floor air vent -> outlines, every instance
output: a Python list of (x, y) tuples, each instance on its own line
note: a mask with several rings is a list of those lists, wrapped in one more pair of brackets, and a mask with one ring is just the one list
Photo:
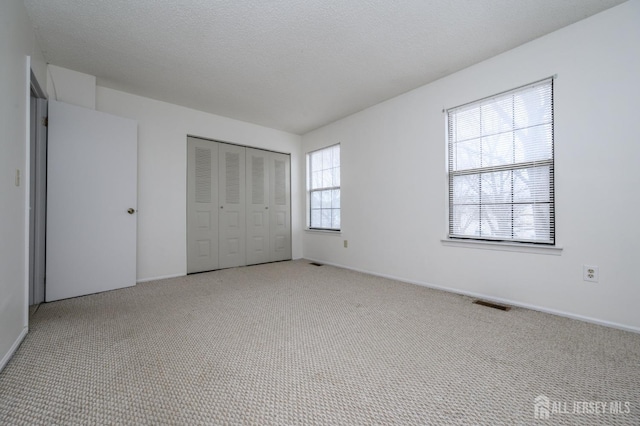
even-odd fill
[(310, 262), (309, 264), (315, 266), (323, 266), (323, 264), (318, 263), (314, 262)]
[(486, 301), (480, 300), (476, 300), (472, 303), (476, 304), (496, 309), (504, 311), (508, 311), (512, 308), (511, 307), (494, 303)]

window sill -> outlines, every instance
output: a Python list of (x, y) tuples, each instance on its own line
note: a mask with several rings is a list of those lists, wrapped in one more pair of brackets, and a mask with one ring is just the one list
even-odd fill
[(327, 230), (319, 229), (315, 229), (305, 228), (305, 232), (312, 233), (323, 234), (330, 235), (334, 235), (338, 236), (342, 234), (341, 231)]
[(492, 250), (516, 252), (529, 253), (548, 255), (554, 255), (558, 256), (562, 254), (563, 248), (558, 246), (546, 246), (533, 244), (501, 242), (486, 241), (447, 239), (449, 238), (441, 240), (442, 245), (446, 246)]

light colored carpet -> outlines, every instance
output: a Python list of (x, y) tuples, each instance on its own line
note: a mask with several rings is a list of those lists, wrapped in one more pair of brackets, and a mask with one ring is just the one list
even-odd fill
[[(397, 424), (519, 424), (640, 425), (640, 335), (517, 308), (505, 312), (472, 304), (469, 298), (328, 266), (316, 267), (303, 260), (224, 270), (143, 284), (131, 288), (41, 305), (31, 319), (31, 331), (0, 377), (0, 424), (303, 424), (314, 425)], [(549, 398), (550, 420), (542, 421), (534, 418), (534, 399), (541, 394)], [(590, 413), (589, 405), (577, 404), (582, 413), (572, 413), (575, 402), (606, 402), (606, 413)], [(623, 413), (609, 413), (615, 406)]]

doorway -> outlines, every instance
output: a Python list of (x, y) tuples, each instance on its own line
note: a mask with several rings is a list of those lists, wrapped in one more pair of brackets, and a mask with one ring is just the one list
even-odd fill
[(30, 119), (29, 180), (30, 184), (29, 189), (29, 305), (38, 305), (44, 301), (45, 291), (46, 204), (47, 149), (47, 99), (32, 70), (31, 72), (30, 111)]

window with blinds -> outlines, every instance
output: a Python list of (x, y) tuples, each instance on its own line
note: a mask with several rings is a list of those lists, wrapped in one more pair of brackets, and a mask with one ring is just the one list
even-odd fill
[(448, 110), (449, 238), (548, 244), (555, 245), (554, 178), (554, 147), (553, 80), (552, 78)]
[(309, 229), (317, 229), (339, 231), (341, 226), (340, 193), (340, 144), (308, 153), (307, 158), (309, 210)]

